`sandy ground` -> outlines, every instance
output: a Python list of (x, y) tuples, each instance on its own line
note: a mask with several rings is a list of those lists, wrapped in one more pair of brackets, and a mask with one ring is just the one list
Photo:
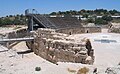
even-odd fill
[(1, 27), (0, 28), (0, 34), (4, 34), (14, 31), (12, 27), (11, 28), (3, 27), (5, 28)]
[[(76, 71), (81, 68), (85, 66), (89, 68), (90, 70), (88, 74), (92, 74), (94, 68), (98, 68), (98, 74), (105, 74), (104, 72), (108, 66), (109, 67), (117, 66), (117, 65), (120, 61), (120, 34), (108, 33), (104, 31), (103, 33), (99, 33), (81, 34), (77, 34), (69, 36), (71, 38), (75, 38), (77, 43), (78, 41), (79, 43), (80, 38), (90, 38), (93, 48), (95, 51), (95, 61), (94, 65), (86, 65), (78, 63), (68, 63), (58, 62), (58, 65), (53, 64), (40, 57), (36, 55), (32, 52), (32, 53), (25, 54), (24, 53), (23, 58), (21, 54), (18, 55), (16, 52), (24, 51), (28, 50), (30, 50), (26, 47), (25, 42), (21, 42), (17, 45), (11, 49), (7, 51), (6, 51), (3, 50), (7, 50), (7, 48), (2, 48), (4, 47), (0, 46), (0, 51), (5, 51), (3, 52), (0, 52), (0, 74), (76, 74), (76, 72), (73, 73), (68, 71), (68, 67), (69, 68), (72, 70), (76, 70)], [(103, 39), (110, 40), (114, 40), (117, 42), (110, 42), (110, 43), (94, 41), (97, 39), (98, 40)], [(41, 67), (41, 71), (35, 71), (36, 66), (37, 67)]]
[[(4, 35), (11, 32), (16, 31), (16, 29), (14, 29), (20, 26), (15, 26), (15, 27), (0, 27), (0, 34), (4, 34)], [(28, 28), (25, 26), (21, 26), (23, 28)]]

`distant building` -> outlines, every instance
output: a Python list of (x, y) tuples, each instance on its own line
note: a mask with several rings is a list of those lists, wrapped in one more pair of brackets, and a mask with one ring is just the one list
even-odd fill
[(64, 15), (51, 15), (48, 17), (64, 17)]
[[(110, 16), (113, 18), (120, 18), (120, 16)], [(97, 16), (97, 18), (102, 18), (102, 16)]]

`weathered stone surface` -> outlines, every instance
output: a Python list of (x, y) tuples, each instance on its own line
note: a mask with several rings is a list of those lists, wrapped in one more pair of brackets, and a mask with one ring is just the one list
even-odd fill
[(89, 56), (85, 59), (85, 63), (88, 64), (93, 64), (93, 61), (91, 60), (93, 60), (91, 56)]
[[(85, 63), (89, 64), (93, 64), (94, 60), (93, 62), (94, 58), (93, 60), (94, 51), (92, 49), (91, 53), (91, 57), (90, 55), (91, 58), (89, 60), (87, 53), (87, 48), (86, 50), (85, 45), (79, 46), (81, 44), (77, 44), (73, 41), (75, 40), (67, 39), (64, 37), (69, 35), (55, 32), (51, 30), (45, 30), (47, 29), (43, 30), (45, 29), (41, 30), (40, 29), (37, 31), (38, 33), (34, 42), (34, 47), (33, 49), (35, 53), (36, 54), (47, 60), (49, 60), (51, 62), (55, 63), (59, 61), (64, 62), (73, 62), (87, 64)], [(57, 35), (58, 36), (53, 36), (53, 35)]]
[(78, 27), (80, 28), (75, 28), (63, 29), (57, 30), (57, 32), (68, 34), (72, 33), (73, 34), (77, 34), (86, 33), (87, 29), (89, 32), (90, 33), (94, 33), (101, 32), (101, 28), (99, 27), (80, 27), (82, 28)]
[(78, 52), (75, 56), (76, 56), (75, 61), (75, 62), (80, 63), (85, 63), (85, 61), (87, 57), (87, 51), (82, 51)]

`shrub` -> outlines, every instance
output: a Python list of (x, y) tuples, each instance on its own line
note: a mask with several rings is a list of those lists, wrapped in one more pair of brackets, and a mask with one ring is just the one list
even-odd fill
[(41, 69), (41, 67), (37, 67), (36, 66), (35, 71), (40, 71)]
[(120, 62), (117, 64), (120, 65)]

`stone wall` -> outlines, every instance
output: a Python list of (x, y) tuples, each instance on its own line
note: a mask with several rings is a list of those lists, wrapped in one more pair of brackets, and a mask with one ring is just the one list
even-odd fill
[(109, 23), (108, 32), (113, 33), (120, 33), (120, 23)]
[(112, 27), (114, 28), (109, 28), (108, 32), (109, 30), (109, 33), (120, 33), (120, 28), (116, 28)]
[[(71, 62), (78, 63), (89, 64), (93, 64), (94, 60), (94, 54), (93, 51), (94, 53), (93, 49), (91, 52), (91, 56), (88, 56), (92, 58), (90, 59), (86, 59), (88, 58), (87, 49), (86, 49), (84, 44), (80, 43), (82, 44), (78, 44), (74, 42), (74, 40), (64, 38), (69, 35), (61, 33), (56, 33), (55, 30), (40, 29), (36, 32), (36, 36), (35, 39), (33, 43), (29, 43), (33, 45), (30, 45), (34, 47), (31, 47), (34, 52), (34, 53), (47, 60), (49, 60), (49, 61), (54, 63), (62, 61), (60, 62)], [(58, 38), (56, 37), (54, 37), (55, 34), (56, 36), (57, 34)], [(59, 37), (60, 36), (62, 37), (59, 38)]]
[(75, 34), (88, 33), (86, 32), (90, 33), (94, 33), (101, 32), (101, 28), (99, 27), (81, 27), (79, 28), (71, 28), (65, 29), (67, 28), (58, 30), (55, 31), (58, 32), (68, 34)]
[(109, 33), (120, 33), (120, 27), (116, 28), (114, 27), (110, 27), (108, 30)]
[[(11, 32), (7, 33), (4, 35), (3, 34), (1, 38), (10, 38), (8, 39), (13, 38), (22, 38), (27, 36), (31, 34), (28, 34), (27, 29), (28, 28), (22, 28), (15, 30)], [(8, 43), (4, 42), (1, 44), (4, 45), (9, 48), (10, 45), (11, 47), (11, 44), (15, 43), (13, 42), (6, 42)]]
[(19, 29), (15, 31), (11, 32), (5, 35), (7, 35), (6, 39), (7, 38), (21, 38), (27, 36), (28, 32), (27, 34), (27, 29), (26, 28), (24, 29)]

